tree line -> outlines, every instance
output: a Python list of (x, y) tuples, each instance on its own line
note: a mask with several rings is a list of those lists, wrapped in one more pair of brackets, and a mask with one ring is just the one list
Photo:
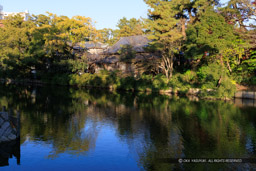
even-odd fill
[(184, 79), (196, 86), (206, 88), (218, 88), (222, 86), (226, 87), (229, 84), (235, 85), (237, 83), (256, 84), (256, 43), (255, 28), (256, 2), (253, 0), (231, 0), (224, 4), (217, 0), (143, 0), (149, 7), (148, 14), (148, 18), (142, 18), (138, 19), (134, 18), (128, 19), (124, 16), (117, 24), (117, 29), (111, 29), (107, 28), (99, 30), (95, 28), (92, 19), (80, 16), (76, 16), (71, 18), (50, 13), (37, 15), (32, 15), (28, 21), (23, 21), (22, 17), (18, 15), (10, 17), (3, 21), (4, 27), (0, 27), (0, 74), (1, 78), (27, 78), (31, 77), (31, 70), (36, 70), (38, 78), (43, 79), (58, 74), (73, 74), (86, 69), (86, 55), (74, 52), (74, 46), (81, 45), (86, 41), (101, 42), (112, 45), (122, 37), (137, 35), (147, 35), (152, 41), (149, 46), (150, 51), (156, 51), (161, 52), (161, 60), (158, 64), (159, 73), (164, 74), (167, 80), (174, 84), (178, 84)]

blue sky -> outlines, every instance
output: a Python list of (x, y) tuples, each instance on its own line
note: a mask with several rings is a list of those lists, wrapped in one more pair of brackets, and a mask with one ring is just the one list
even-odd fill
[(117, 25), (118, 20), (125, 16), (129, 19), (133, 17), (137, 18), (142, 17), (147, 17), (147, 12), (148, 6), (141, 0), (70, 0), (12, 0), (0, 0), (0, 5), (3, 5), (4, 11), (9, 12), (24, 12), (26, 9), (29, 10), (30, 14), (45, 14), (46, 11), (60, 15), (64, 15), (70, 17), (77, 15), (93, 18), (91, 19), (97, 23), (95, 25), (97, 29), (108, 28), (116, 28), (116, 23)]
[[(97, 23), (95, 25), (97, 29), (108, 28), (116, 28), (116, 25), (119, 19), (123, 17), (127, 17), (129, 19), (133, 17), (138, 18), (142, 17), (146, 18), (147, 14), (148, 6), (141, 0), (0, 0), (0, 5), (4, 6), (4, 11), (9, 12), (24, 12), (26, 9), (29, 10), (30, 14), (45, 14), (46, 11), (60, 15), (64, 15), (70, 17), (77, 15), (79, 15), (92, 18), (92, 20)], [(220, 0), (223, 2), (227, 2), (227, 0)]]

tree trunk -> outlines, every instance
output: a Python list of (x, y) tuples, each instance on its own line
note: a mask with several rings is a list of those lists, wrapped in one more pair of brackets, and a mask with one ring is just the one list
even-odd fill
[(173, 71), (173, 62), (174, 64), (173, 59), (174, 57), (172, 53), (171, 55), (170, 64), (170, 68), (169, 79), (168, 80), (172, 77)]
[(192, 24), (194, 21), (194, 17), (192, 15), (191, 9), (192, 10), (190, 7), (188, 14), (189, 14), (189, 24)]
[(186, 22), (186, 20), (183, 16), (181, 19), (182, 29), (181, 27), (182, 31), (183, 40), (186, 40), (186, 24), (185, 26)]
[(169, 56), (167, 54), (163, 54), (162, 58), (161, 67), (159, 68), (162, 68), (164, 72), (164, 73), (168, 80), (172, 77), (173, 67), (173, 55)]
[(228, 61), (227, 62), (227, 66), (230, 73), (232, 73), (232, 70)]
[(220, 79), (219, 79), (217, 84), (216, 87), (220, 87), (222, 80), (222, 76), (220, 76)]
[[(220, 63), (222, 67), (222, 71), (224, 68), (223, 56), (221, 52), (220, 57)], [(222, 75), (221, 75), (219, 80), (218, 81), (217, 85), (216, 86), (216, 87), (220, 87), (220, 85), (222, 81)]]
[(220, 63), (222, 67), (224, 67), (223, 56), (224, 55), (220, 54)]

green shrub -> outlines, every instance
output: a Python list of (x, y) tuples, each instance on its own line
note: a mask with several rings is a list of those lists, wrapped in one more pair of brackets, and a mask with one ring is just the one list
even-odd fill
[(89, 85), (95, 87), (104, 87), (104, 83), (102, 79), (103, 78), (96, 75), (95, 74), (89, 82)]
[[(221, 65), (216, 63), (213, 63), (206, 66), (201, 67), (197, 73), (201, 86), (202, 90), (211, 89), (215, 92), (214, 94), (210, 93), (210, 95), (212, 95), (216, 97), (233, 97), (236, 90), (235, 81), (231, 79), (229, 74), (228, 73)], [(221, 78), (220, 85), (218, 85), (218, 83)], [(206, 92), (206, 95), (209, 95), (209, 93), (207, 94)]]
[(135, 89), (136, 81), (134, 77), (124, 77), (126, 78), (121, 78), (120, 81), (120, 87), (119, 85), (118, 89), (130, 90), (134, 90)]
[(189, 70), (187, 71), (183, 74), (182, 80), (185, 82), (190, 83), (191, 81), (195, 81), (193, 80), (195, 79), (197, 75), (196, 72)]
[(202, 89), (212, 89), (216, 88), (218, 81), (221, 77), (222, 75), (222, 77), (227, 75), (227, 73), (220, 64), (214, 63), (213, 63), (206, 66), (201, 67), (197, 73), (197, 75), (199, 79), (200, 84)]
[(160, 74), (156, 76), (155, 76), (152, 83), (153, 87), (153, 89), (158, 90), (165, 90), (169, 88), (168, 84), (168, 80), (164, 75)]
[(67, 59), (68, 70), (72, 72), (72, 73), (76, 73), (80, 71), (80, 72), (84, 72), (87, 67), (87, 65), (85, 61), (84, 61), (69, 59), (68, 61)]
[(78, 74), (74, 74), (72, 75), (70, 80), (69, 83), (71, 85), (76, 85), (80, 87), (85, 86), (89, 86), (90, 79), (91, 81), (93, 76), (93, 75), (88, 73), (84, 73), (86, 74), (82, 74), (80, 77)]
[(68, 74), (57, 74), (53, 76), (51, 80), (51, 84), (62, 85), (69, 85), (70, 77), (70, 75)]
[(224, 97), (229, 97), (227, 98), (233, 97), (236, 91), (236, 89), (235, 82), (230, 79), (229, 77), (225, 77), (222, 81), (219, 88), (217, 89), (216, 96), (219, 97), (223, 98)]
[(256, 77), (252, 77), (254, 78), (251, 78), (251, 83), (252, 85), (256, 85)]
[(174, 89), (179, 89), (183, 87), (184, 85), (182, 82), (182, 78), (181, 80), (182, 74), (176, 73), (178, 74), (173, 75), (169, 82), (169, 86), (173, 88)]
[(227, 74), (224, 70), (221, 65), (216, 63), (213, 63), (206, 66), (201, 67), (197, 73), (197, 75), (199, 79), (200, 82), (217, 81), (220, 77), (223, 74)]

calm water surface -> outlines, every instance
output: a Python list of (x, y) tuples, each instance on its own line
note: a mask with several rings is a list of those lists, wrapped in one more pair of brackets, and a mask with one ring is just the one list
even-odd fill
[(250, 170), (256, 167), (253, 163), (234, 164), (220, 163), (219, 164), (201, 163), (197, 164), (177, 163), (178, 158), (256, 158), (256, 107), (239, 107), (231, 103), (219, 101), (212, 102), (202, 101), (192, 101), (186, 98), (169, 97), (155, 94), (113, 93), (96, 90), (79, 90), (62, 87), (42, 87), (0, 86), (0, 105), (1, 109), (5, 106), (7, 111), (11, 111), (12, 115), (20, 118), (20, 139), (7, 146), (0, 144), (0, 170), (86, 170), (102, 170), (106, 171), (127, 170), (225, 170)]

